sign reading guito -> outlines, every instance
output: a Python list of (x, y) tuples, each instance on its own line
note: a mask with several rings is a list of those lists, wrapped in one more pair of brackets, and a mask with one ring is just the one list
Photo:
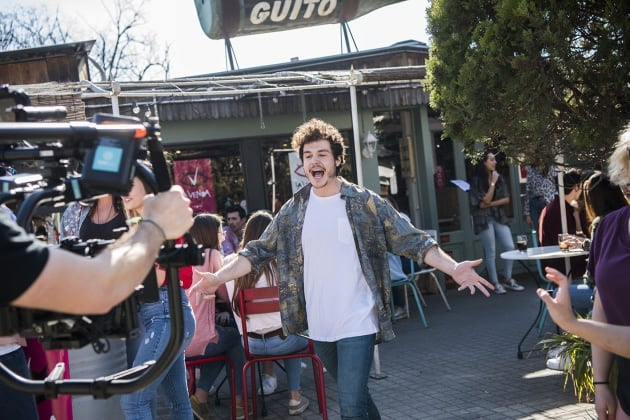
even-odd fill
[(240, 36), (299, 28), (303, 27), (347, 22), (384, 6), (402, 1), (403, 0), (275, 0), (267, 1), (245, 0), (195, 0), (197, 15), (204, 33), (211, 39), (222, 39)]

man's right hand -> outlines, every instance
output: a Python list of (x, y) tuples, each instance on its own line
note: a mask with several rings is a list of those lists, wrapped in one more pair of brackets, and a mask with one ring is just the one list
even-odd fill
[(195, 292), (200, 294), (204, 299), (209, 299), (211, 295), (213, 297), (215, 292), (222, 283), (218, 280), (217, 276), (213, 273), (200, 271), (194, 268), (194, 273), (196, 277), (200, 277), (201, 279), (191, 287), (190, 292), (193, 293)]
[(169, 191), (162, 192), (156, 195), (147, 195), (143, 202), (143, 214), (145, 219), (150, 219), (154, 221), (163, 229), (167, 239), (177, 239), (186, 233), (193, 224), (193, 213), (190, 204), (190, 200), (185, 196), (184, 192), (180, 186), (175, 185), (171, 187)]

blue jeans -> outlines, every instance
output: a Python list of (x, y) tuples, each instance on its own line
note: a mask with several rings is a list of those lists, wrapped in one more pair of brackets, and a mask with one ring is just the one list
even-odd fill
[(375, 340), (375, 333), (366, 336), (350, 337), (334, 342), (326, 342), (314, 341), (314, 347), (317, 354), (330, 374), (337, 383), (338, 389), (340, 410), (342, 419), (355, 419), (380, 420), (380, 414), (370, 395), (368, 387), (369, 374), (373, 359)]
[[(184, 328), (184, 341), (177, 356), (170, 367), (163, 372), (160, 377), (145, 388), (132, 394), (126, 394), (121, 397), (121, 407), (126, 419), (152, 420), (151, 408), (157, 396), (157, 389), (161, 386), (164, 395), (171, 406), (171, 419), (192, 419), (192, 412), (188, 395), (184, 354), (184, 350), (193, 337), (195, 326), (195, 321), (191, 307), (182, 288), (180, 294), (182, 301)], [(133, 365), (137, 366), (149, 360), (157, 360), (164, 351), (168, 343), (171, 332), (169, 304), (167, 288), (162, 286), (159, 290), (159, 300), (155, 302), (142, 304), (140, 310), (140, 318), (146, 329), (136, 356)]]
[[(496, 246), (495, 235), (505, 251), (514, 250), (515, 248), (511, 231), (508, 225), (501, 224), (493, 218), (489, 218), (488, 223), (488, 228), (481, 232), (479, 234), (484, 249), (486, 270), (487, 269), (489, 281), (496, 285), (498, 282), (498, 278), (496, 266)], [(505, 278), (509, 280), (512, 276), (513, 260), (504, 260), (503, 265)]]
[[(33, 395), (15, 390), (2, 382), (0, 382), (0, 411), (2, 418), (11, 419), (38, 420), (38, 415), (35, 400)], [(7, 368), (13, 372), (25, 378), (30, 378), (30, 375), (23, 348), (19, 348), (10, 353), (0, 356), (0, 361)]]
[[(245, 361), (245, 357), (240, 334), (237, 328), (231, 327), (224, 327), (220, 325), (215, 325), (219, 338), (217, 343), (208, 343), (205, 349), (204, 355), (210, 357), (225, 354), (231, 359), (234, 365), (235, 373), (235, 389), (236, 395), (242, 395), (242, 378), (241, 374)], [(209, 390), (219, 374), (225, 363), (223, 362), (215, 362), (215, 363), (202, 364), (200, 376), (197, 386), (205, 391)]]
[[(293, 353), (304, 349), (308, 344), (308, 340), (303, 337), (295, 335), (290, 335), (283, 339), (279, 336), (268, 338), (259, 339), (248, 337), (248, 342), (251, 354), (263, 356), (283, 355)], [(287, 378), (287, 382), (289, 391), (300, 391), (301, 373), (301, 358), (291, 359), (283, 360)]]

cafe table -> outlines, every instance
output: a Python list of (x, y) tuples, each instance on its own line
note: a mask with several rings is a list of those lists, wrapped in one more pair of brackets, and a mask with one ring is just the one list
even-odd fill
[[(504, 252), (500, 255), (502, 259), (519, 261), (534, 280), (538, 287), (542, 287), (538, 277), (524, 262), (531, 261), (559, 258), (568, 258), (580, 256), (587, 256), (589, 252), (582, 249), (574, 249), (567, 251), (563, 250), (557, 245), (552, 246), (545, 246), (529, 248), (525, 251), (513, 250)], [(518, 345), (517, 354), (518, 359), (523, 359), (521, 346), (531, 331), (541, 318), (543, 311), (543, 303), (540, 299), (538, 311), (536, 317), (521, 339)]]

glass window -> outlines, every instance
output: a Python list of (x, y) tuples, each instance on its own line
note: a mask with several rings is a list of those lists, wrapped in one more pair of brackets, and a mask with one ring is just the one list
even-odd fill
[[(375, 152), (378, 158), (378, 164), (380, 184), (381, 189), (380, 194), (384, 196), (389, 196), (399, 208), (401, 212), (409, 215), (409, 200), (407, 196), (407, 184), (405, 178), (406, 173), (402, 169), (405, 164), (409, 167), (408, 161), (412, 158), (408, 150), (403, 153), (400, 147), (406, 146), (406, 140), (403, 135), (401, 119), (401, 115), (403, 111), (393, 111), (391, 112), (375, 112), (373, 115), (374, 133), (378, 139)], [(402, 163), (401, 156), (402, 152), (403, 157), (406, 161)]]
[(435, 186), (439, 229), (440, 233), (461, 230), (461, 224), (459, 214), (459, 210), (458, 187), (449, 181), (457, 179), (455, 167), (454, 150), (453, 141), (449, 138), (441, 139), (441, 132), (434, 133), (433, 141), (435, 161), (434, 182)]

